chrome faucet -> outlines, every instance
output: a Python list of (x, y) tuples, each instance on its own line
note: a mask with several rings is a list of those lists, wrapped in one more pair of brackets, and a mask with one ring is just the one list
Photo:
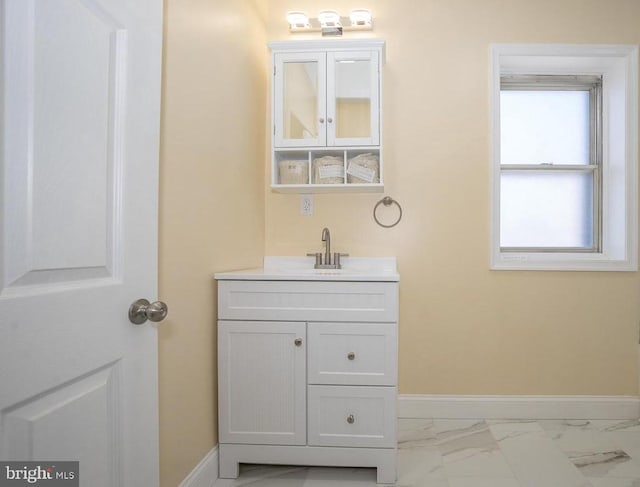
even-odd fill
[(322, 233), (321, 240), (326, 243), (324, 263), (326, 265), (331, 265), (331, 257), (330, 248), (331, 244), (330, 233), (329, 229), (327, 227), (323, 228)]
[(344, 253), (334, 252), (332, 261), (331, 252), (331, 239), (329, 230), (326, 226), (322, 231), (321, 239), (325, 244), (324, 260), (322, 252), (308, 253), (307, 256), (315, 257), (315, 262), (314, 269), (341, 269), (341, 257), (346, 257), (349, 255)]

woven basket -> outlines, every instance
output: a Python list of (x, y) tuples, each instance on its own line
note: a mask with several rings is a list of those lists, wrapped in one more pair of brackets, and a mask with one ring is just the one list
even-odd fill
[(343, 160), (341, 157), (329, 156), (324, 156), (313, 160), (313, 184), (340, 184), (344, 183), (344, 173)]
[(309, 181), (309, 173), (308, 162), (304, 160), (283, 160), (278, 162), (279, 176), (279, 184), (307, 184)]
[(348, 160), (347, 169), (347, 182), (353, 184), (364, 184), (379, 183), (379, 158), (377, 154), (365, 153), (354, 157)]

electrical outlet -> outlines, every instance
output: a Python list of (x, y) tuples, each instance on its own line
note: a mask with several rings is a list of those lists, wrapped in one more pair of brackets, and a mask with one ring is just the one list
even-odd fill
[(300, 194), (300, 211), (301, 215), (304, 215), (308, 216), (313, 214), (313, 196), (310, 194)]

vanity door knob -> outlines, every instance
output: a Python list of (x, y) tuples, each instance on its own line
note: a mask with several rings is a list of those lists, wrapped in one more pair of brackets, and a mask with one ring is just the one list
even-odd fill
[(355, 422), (355, 418), (353, 414), (350, 414), (347, 418), (347, 423), (352, 424)]
[(328, 123), (332, 123), (333, 121), (334, 120), (330, 117), (327, 119)]
[(353, 352), (349, 352), (347, 356), (348, 360), (354, 361), (353, 360), (355, 359), (355, 353)]
[(322, 124), (324, 124), (325, 121), (324, 118), (319, 118), (319, 122)]
[(298, 347), (300, 347), (302, 344), (302, 340), (301, 338), (297, 338), (294, 340), (294, 344)]

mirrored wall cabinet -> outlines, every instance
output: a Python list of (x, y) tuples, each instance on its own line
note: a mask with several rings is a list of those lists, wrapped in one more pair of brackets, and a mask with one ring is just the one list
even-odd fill
[(384, 62), (384, 41), (376, 39), (334, 40), (322, 40), (273, 42), (269, 44), (272, 54), (273, 79), (272, 88), (272, 189), (279, 192), (298, 192), (302, 193), (344, 191), (383, 191), (383, 179), (381, 105), (381, 67)]

